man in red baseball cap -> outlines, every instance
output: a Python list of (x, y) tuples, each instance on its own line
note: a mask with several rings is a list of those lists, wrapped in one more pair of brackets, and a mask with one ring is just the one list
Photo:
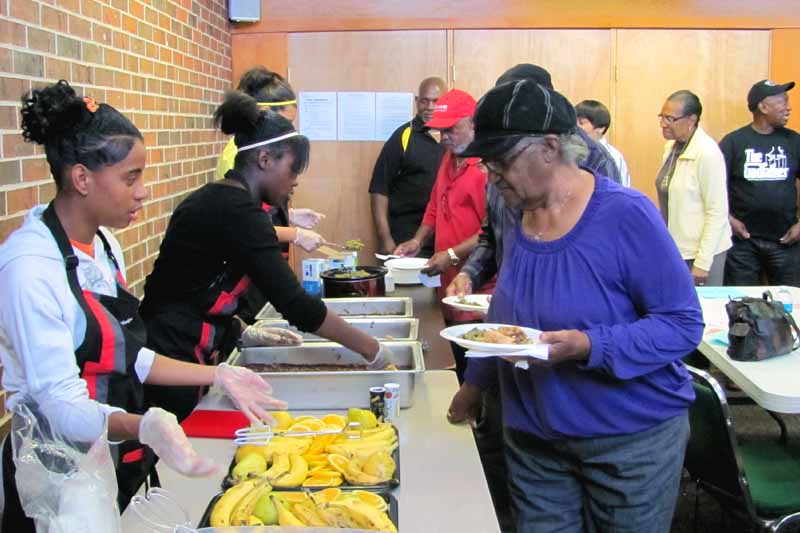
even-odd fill
[[(424, 271), (430, 275), (441, 274), (441, 286), (438, 290), (440, 299), (445, 296), (444, 290), (458, 273), (463, 262), (477, 245), (478, 237), (486, 211), (485, 191), (487, 177), (481, 166), (479, 158), (462, 158), (458, 156), (474, 139), (474, 126), (472, 117), (477, 104), (472, 96), (462, 90), (452, 90), (439, 98), (432, 118), (425, 126), (441, 132), (441, 144), (445, 151), (422, 223), (413, 238), (399, 245), (394, 253), (398, 255), (413, 256), (417, 254), (424, 243), (435, 233), (434, 252)], [(447, 306), (442, 306), (447, 325), (481, 320), (481, 315), (457, 311)], [(463, 350), (454, 346), (457, 374), (461, 382), (466, 364)], [(490, 293), (494, 286), (493, 279), (477, 292)]]

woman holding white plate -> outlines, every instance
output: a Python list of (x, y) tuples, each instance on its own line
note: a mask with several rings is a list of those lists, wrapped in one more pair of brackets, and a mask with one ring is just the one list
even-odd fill
[(702, 340), (703, 320), (691, 277), (656, 207), (643, 195), (576, 166), (587, 148), (575, 133), (575, 109), (563, 95), (527, 80), (496, 86), (481, 101), (475, 113), (476, 138), (462, 155), (482, 157), (493, 181), (509, 206), (523, 210), (520, 218), (503, 239), (508, 243), (487, 322), (524, 326), (544, 331), (539, 339), (549, 345), (549, 359), (524, 358), (530, 369), (516, 367), (517, 358), (470, 359), (464, 384), (454, 398), (448, 416), (452, 423), (465, 420), (478, 407), (481, 391), (499, 382), (509, 479), (518, 532), (541, 531), (669, 531), (677, 495), (689, 427), (687, 411), (694, 397), (689, 375), (680, 360)]

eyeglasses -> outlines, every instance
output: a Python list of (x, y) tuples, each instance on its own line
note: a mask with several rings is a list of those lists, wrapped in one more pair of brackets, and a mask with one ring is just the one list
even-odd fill
[(668, 115), (666, 115), (660, 114), (656, 116), (658, 117), (660, 122), (664, 122), (668, 125), (672, 125), (676, 122), (690, 115), (685, 115), (677, 117)]
[(484, 169), (489, 173), (502, 176), (527, 149), (535, 144), (529, 144), (516, 152), (512, 155), (493, 161), (484, 161), (481, 163)]

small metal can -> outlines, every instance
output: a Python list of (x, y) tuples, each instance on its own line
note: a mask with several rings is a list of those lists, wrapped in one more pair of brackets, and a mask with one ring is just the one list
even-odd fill
[(385, 390), (384, 399), (384, 421), (389, 422), (394, 422), (399, 419), (400, 411), (399, 395), (400, 391), (400, 385), (397, 383), (387, 383), (383, 385)]
[(384, 387), (372, 387), (369, 389), (370, 397), (370, 410), (378, 420), (383, 420), (384, 415), (385, 397), (385, 393), (386, 391)]

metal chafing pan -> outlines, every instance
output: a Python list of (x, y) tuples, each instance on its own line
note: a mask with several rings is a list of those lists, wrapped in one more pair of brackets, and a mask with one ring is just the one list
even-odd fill
[[(323, 298), (323, 301), (330, 310), (342, 317), (405, 317), (409, 318), (413, 317), (413, 306), (411, 297), (367, 297), (363, 298)], [(256, 318), (260, 320), (265, 319), (279, 319), (283, 318), (269, 302), (259, 313)]]
[[(413, 341), (418, 339), (419, 320), (415, 318), (400, 317), (396, 318), (348, 318), (344, 320), (357, 329), (382, 341)], [(328, 342), (327, 340), (312, 333), (300, 331), (283, 319), (267, 319), (258, 322), (265, 326), (283, 328), (294, 332), (302, 336), (304, 342)]]
[[(392, 351), (392, 362), (398, 366), (410, 367), (410, 370), (286, 372), (258, 372), (273, 388), (273, 396), (289, 402), (290, 410), (369, 408), (369, 388), (392, 382), (400, 384), (400, 407), (405, 408), (412, 406), (416, 378), (420, 380), (425, 368), (420, 342), (415, 341), (395, 341), (382, 343)], [(296, 347), (245, 348), (233, 352), (228, 362), (232, 365), (241, 366), (256, 364), (279, 364), (283, 363), (317, 365), (331, 364), (340, 365), (357, 365), (365, 363), (360, 355), (336, 343), (318, 342)]]

